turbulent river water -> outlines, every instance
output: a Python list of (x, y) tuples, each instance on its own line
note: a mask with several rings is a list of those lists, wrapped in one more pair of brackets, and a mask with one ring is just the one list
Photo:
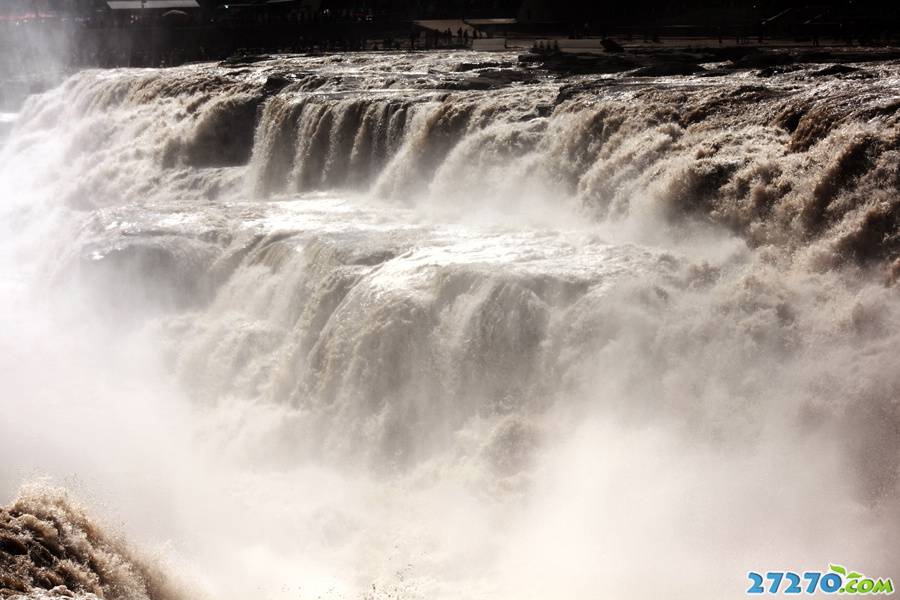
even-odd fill
[(730, 598), (744, 594), (747, 570), (827, 568), (829, 561), (898, 577), (900, 418), (900, 233), (900, 65), (880, 62), (824, 77), (813, 63), (768, 79), (741, 70), (703, 77), (553, 76), (508, 54), (459, 53), (277, 57), (245, 64), (81, 72), (49, 92), (31, 98), (16, 116), (0, 153), (0, 374), (0, 501), (0, 596), (91, 596), (114, 599), (253, 598), (385, 599)]

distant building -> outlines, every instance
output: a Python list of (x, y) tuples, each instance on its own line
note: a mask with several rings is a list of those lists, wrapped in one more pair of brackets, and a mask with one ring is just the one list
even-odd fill
[(134, 11), (155, 10), (190, 9), (198, 9), (201, 7), (196, 0), (107, 0), (108, 7), (113, 10), (123, 10)]

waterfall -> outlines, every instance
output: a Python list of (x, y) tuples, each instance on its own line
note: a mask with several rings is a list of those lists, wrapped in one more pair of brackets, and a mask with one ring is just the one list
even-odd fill
[[(829, 561), (888, 572), (897, 565), (900, 311), (895, 282), (900, 273), (897, 64), (877, 63), (877, 77), (813, 77), (814, 64), (766, 80), (739, 72), (710, 77), (542, 76), (514, 56), (462, 53), (276, 57), (247, 65), (201, 64), (161, 70), (84, 71), (25, 103), (0, 151), (2, 335), (0, 369), (5, 374), (0, 483), (0, 588), (38, 598), (63, 585), (70, 595), (155, 600), (184, 597), (449, 598), (596, 598), (600, 591), (635, 598), (720, 598), (741, 595), (747, 570), (827, 568)], [(96, 523), (58, 486), (65, 487), (103, 517)]]

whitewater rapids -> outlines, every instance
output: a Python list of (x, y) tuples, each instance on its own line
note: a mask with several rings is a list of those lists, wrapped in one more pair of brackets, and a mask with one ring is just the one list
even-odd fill
[(899, 575), (900, 378), (900, 65), (878, 61), (822, 77), (822, 65), (802, 65), (772, 77), (711, 65), (704, 75), (650, 78), (554, 75), (511, 54), (458, 53), (287, 57), (156, 70), (85, 71), (25, 103), (0, 150), (0, 374), (0, 501), (0, 597), (24, 597), (421, 599), (733, 598), (744, 594), (748, 570), (820, 570), (836, 562), (894, 578)]

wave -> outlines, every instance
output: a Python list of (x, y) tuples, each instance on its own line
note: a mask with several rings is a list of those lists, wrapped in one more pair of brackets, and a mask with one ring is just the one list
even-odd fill
[(38, 485), (24, 487), (17, 500), (0, 509), (0, 596), (37, 599), (66, 597), (141, 600), (175, 600), (182, 597), (158, 568), (136, 556), (119, 537), (109, 535), (61, 490)]

